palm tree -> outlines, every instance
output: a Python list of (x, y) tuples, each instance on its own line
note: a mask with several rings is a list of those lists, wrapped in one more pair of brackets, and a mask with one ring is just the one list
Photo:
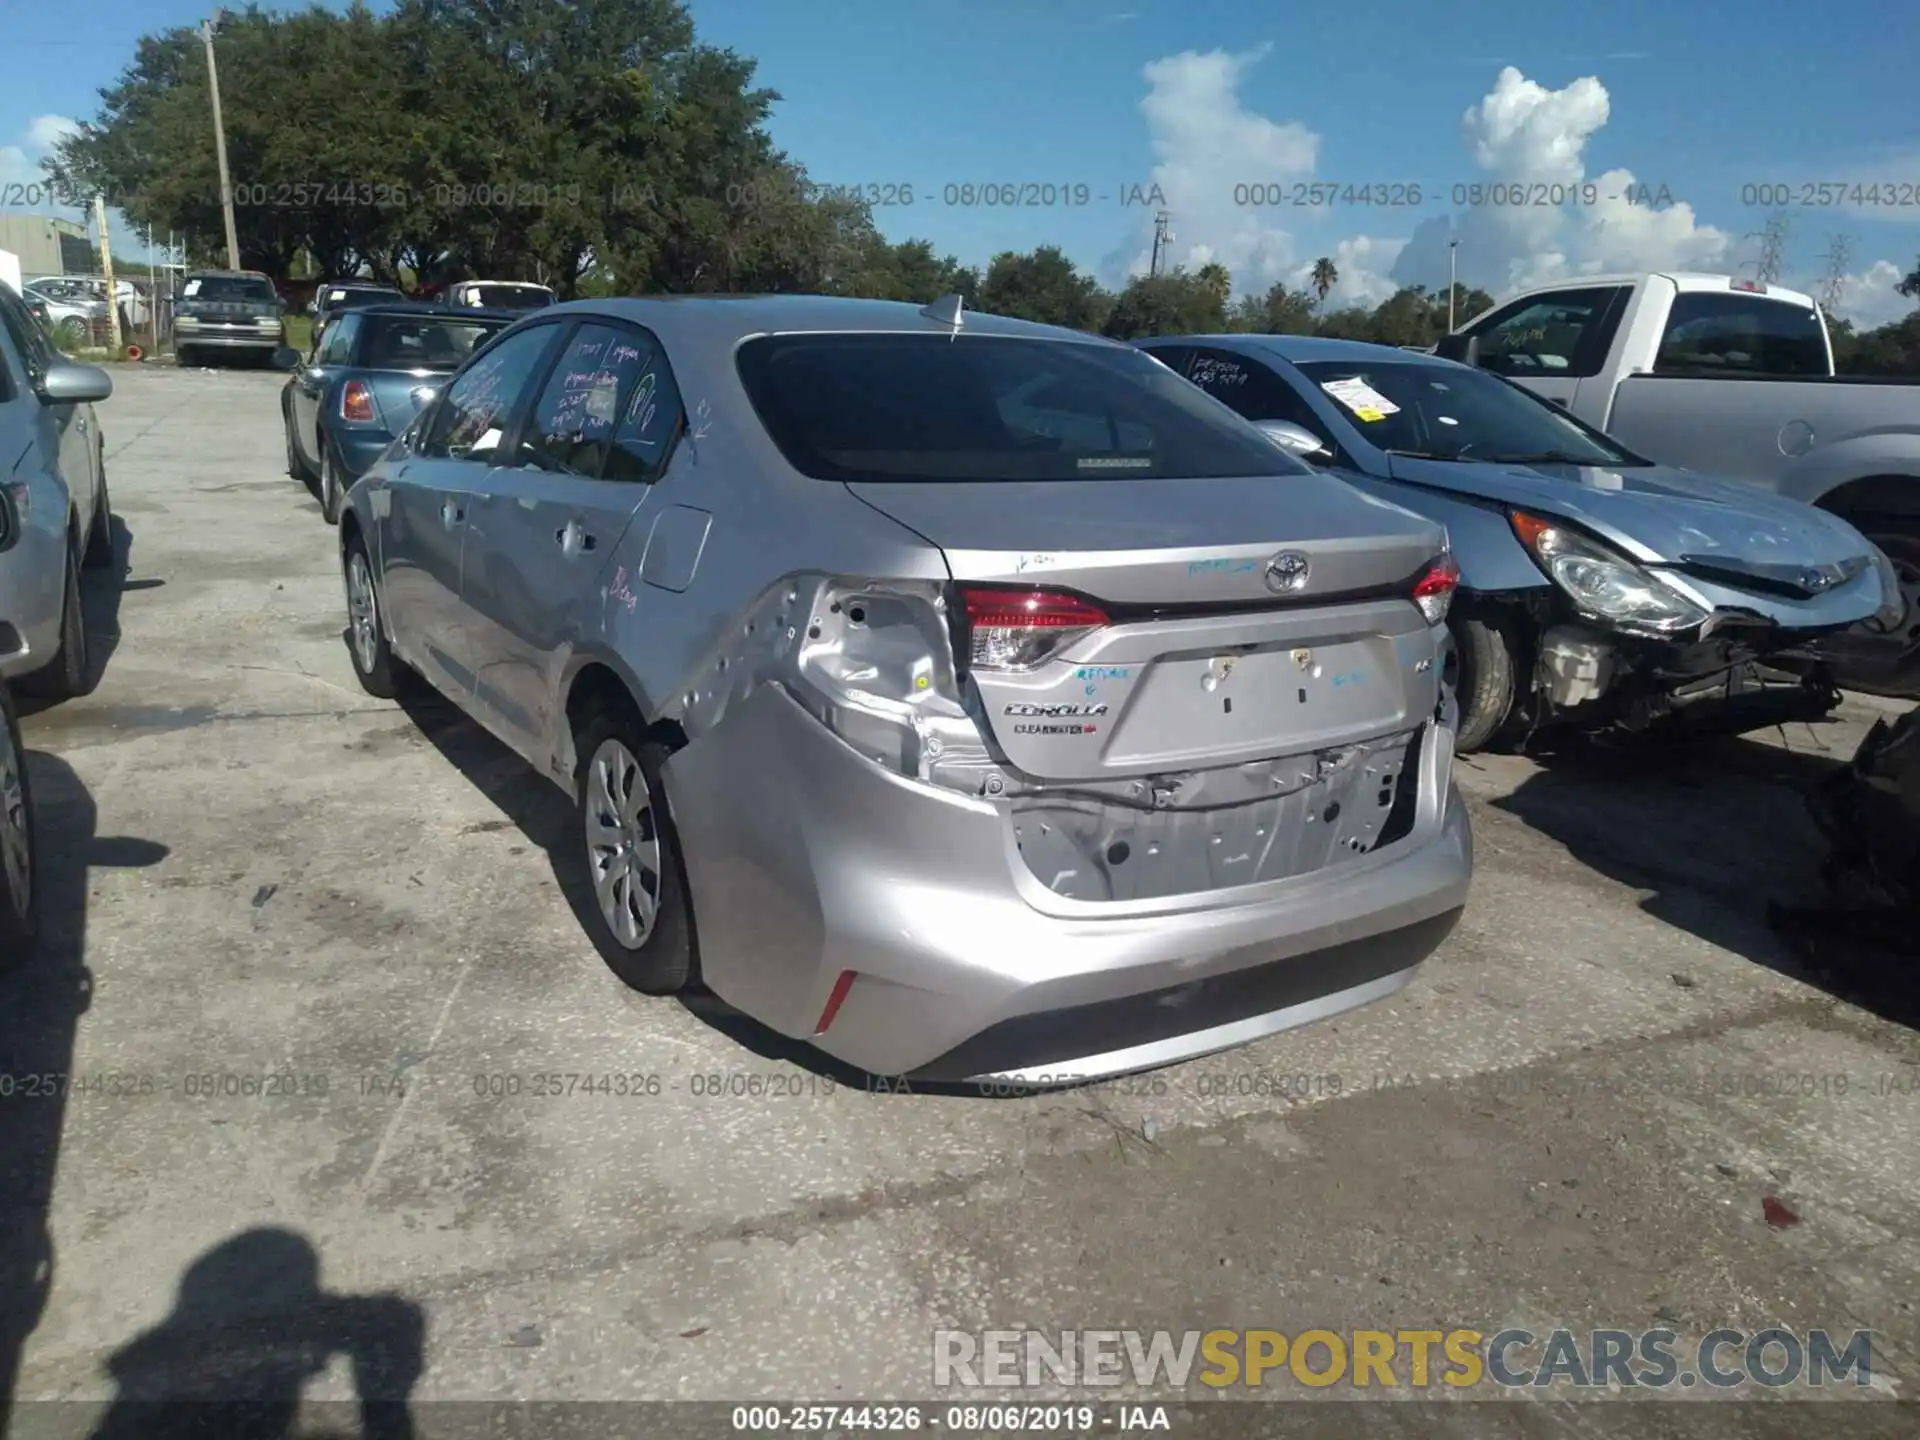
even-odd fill
[(1314, 262), (1311, 272), (1311, 283), (1320, 302), (1324, 304), (1327, 295), (1338, 282), (1339, 278), (1337, 269), (1332, 259), (1322, 256)]

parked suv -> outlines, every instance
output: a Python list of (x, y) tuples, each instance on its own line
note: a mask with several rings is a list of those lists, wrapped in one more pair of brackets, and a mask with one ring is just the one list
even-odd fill
[(1226, 407), (1140, 351), (1076, 332), (934, 306), (797, 296), (578, 301), (527, 315), (480, 349), (351, 490), (340, 525), (352, 664), (370, 694), (422, 676), (575, 797), (578, 908), (600, 952), (623, 981), (650, 993), (676, 992), (695, 978), (763, 1023), (875, 1074), (1032, 1085), (1138, 1070), (1231, 1046), (1392, 993), (1449, 933), (1466, 898), (1472, 852), (1439, 685), (1443, 624), (1457, 576), (1441, 527), (1300, 464)]
[(285, 342), (284, 312), (286, 308), (269, 277), (259, 272), (205, 271), (186, 274), (175, 301), (174, 328), (177, 363), (184, 365), (205, 363), (212, 355), (241, 356), (265, 363)]

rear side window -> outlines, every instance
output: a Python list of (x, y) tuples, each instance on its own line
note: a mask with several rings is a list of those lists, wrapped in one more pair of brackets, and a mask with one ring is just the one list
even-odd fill
[(321, 364), (344, 364), (348, 362), (359, 323), (359, 317), (351, 314), (344, 316), (328, 329), (316, 359)]
[(1196, 351), (1187, 378), (1249, 420), (1285, 421), (1303, 426), (1330, 446), (1334, 443), (1324, 424), (1287, 381), (1259, 360), (1225, 351), (1203, 349)]
[(1619, 318), (1618, 300), (1622, 293), (1616, 286), (1560, 291), (1518, 302), (1483, 321), (1470, 332), (1480, 340), (1479, 363), (1482, 367), (1518, 378), (1582, 377), (1598, 374)]
[(1213, 405), (1163, 364), (1134, 348), (1008, 336), (924, 334), (804, 334), (756, 338), (740, 348), (738, 365), (744, 387), (763, 424), (792, 466), (815, 478), (845, 481), (1018, 481), (1186, 478), (1310, 473), (1257, 432)]
[(625, 412), (649, 385), (646, 377), (656, 348), (646, 337), (624, 328), (590, 323), (578, 328), (556, 365), (536, 405), (520, 447), (524, 457), (546, 469), (590, 478), (635, 479), (610, 461)]
[(1818, 313), (1797, 304), (1742, 293), (1682, 292), (1674, 300), (1655, 361), (1655, 373), (1733, 373), (1816, 376), (1828, 374), (1828, 356)]

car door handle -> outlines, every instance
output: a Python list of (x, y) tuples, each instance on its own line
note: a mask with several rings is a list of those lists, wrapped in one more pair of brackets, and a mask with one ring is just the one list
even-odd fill
[(554, 532), (556, 541), (568, 555), (594, 550), (598, 539), (582, 527), (577, 520)]
[(444, 524), (450, 529), (461, 522), (464, 517), (464, 512), (457, 502), (450, 500), (443, 504), (441, 514)]

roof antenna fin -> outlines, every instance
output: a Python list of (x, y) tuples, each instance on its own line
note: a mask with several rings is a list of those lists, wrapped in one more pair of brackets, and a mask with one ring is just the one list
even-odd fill
[(938, 323), (948, 325), (957, 331), (962, 325), (963, 297), (956, 292), (941, 297), (920, 310), (922, 315)]

